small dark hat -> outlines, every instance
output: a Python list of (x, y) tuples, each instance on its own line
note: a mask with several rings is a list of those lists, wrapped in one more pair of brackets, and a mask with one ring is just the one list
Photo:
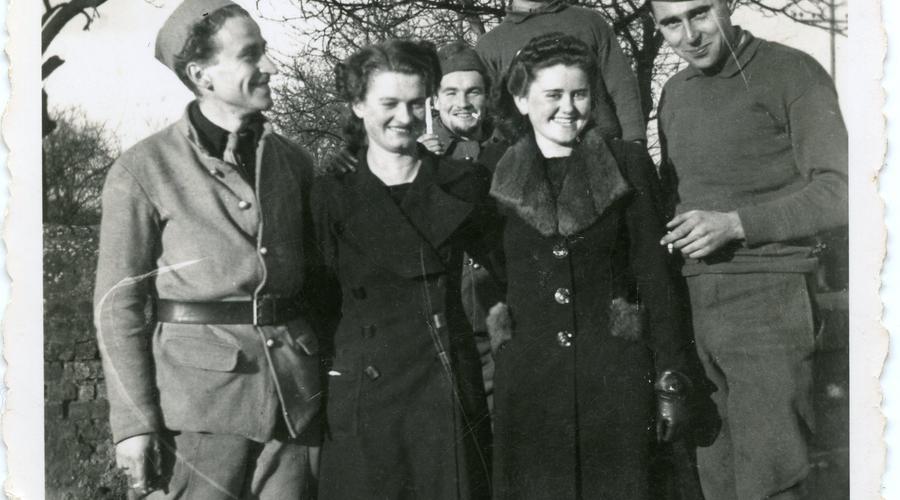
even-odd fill
[(156, 39), (155, 56), (162, 63), (174, 71), (174, 63), (175, 57), (183, 49), (193, 25), (219, 9), (236, 4), (230, 0), (184, 0), (167, 19), (159, 31)]
[(437, 51), (442, 75), (459, 71), (476, 71), (486, 76), (487, 72), (483, 63), (476, 51), (463, 41), (456, 41), (442, 47)]

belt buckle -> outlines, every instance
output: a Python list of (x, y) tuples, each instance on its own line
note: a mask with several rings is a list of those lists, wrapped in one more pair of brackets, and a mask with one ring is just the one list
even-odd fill
[(263, 326), (275, 324), (276, 310), (276, 301), (273, 297), (266, 296), (254, 297), (253, 304), (253, 324), (257, 326)]

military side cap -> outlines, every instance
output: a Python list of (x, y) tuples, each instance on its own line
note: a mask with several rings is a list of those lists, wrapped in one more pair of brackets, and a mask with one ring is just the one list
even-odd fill
[(437, 51), (442, 75), (459, 71), (476, 71), (480, 73), (484, 76), (488, 74), (481, 59), (475, 50), (462, 41), (458, 41), (445, 45)]
[(174, 71), (175, 56), (183, 49), (192, 28), (195, 24), (219, 9), (236, 4), (230, 0), (184, 0), (167, 19), (157, 35), (155, 49), (155, 57), (166, 66)]

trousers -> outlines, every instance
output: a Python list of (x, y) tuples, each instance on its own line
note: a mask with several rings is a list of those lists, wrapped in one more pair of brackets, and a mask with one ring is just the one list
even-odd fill
[(240, 436), (194, 432), (169, 433), (164, 437), (161, 446), (164, 477), (168, 477), (166, 488), (154, 492), (146, 498), (157, 500), (183, 499), (196, 500), (303, 500), (313, 498), (313, 490), (310, 454), (316, 455), (318, 448), (310, 447), (289, 438), (277, 436), (265, 443), (259, 443)]
[(717, 387), (712, 397), (724, 425), (712, 446), (697, 449), (698, 470), (705, 498), (712, 500), (756, 500), (767, 499), (790, 500), (803, 498), (803, 482), (809, 471), (807, 441), (814, 427), (811, 396), (815, 328), (812, 302), (805, 275), (784, 273), (756, 273), (752, 274), (708, 274), (687, 277), (697, 351), (707, 376)]

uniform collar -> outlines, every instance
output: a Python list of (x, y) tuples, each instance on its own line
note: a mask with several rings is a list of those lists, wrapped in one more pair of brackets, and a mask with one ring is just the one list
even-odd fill
[(737, 42), (734, 48), (734, 56), (730, 53), (726, 54), (726, 58), (722, 64), (716, 68), (709, 71), (703, 71), (690, 66), (688, 79), (703, 76), (717, 76), (723, 78), (730, 78), (740, 73), (748, 64), (755, 55), (763, 40), (754, 37), (749, 31), (744, 30), (739, 26), (734, 26), (735, 34), (734, 38)]
[(544, 14), (553, 13), (561, 11), (569, 6), (562, 0), (554, 0), (534, 9), (526, 11), (514, 10), (510, 7), (507, 11), (507, 15), (503, 22), (510, 21), (508, 22), (520, 23), (533, 16)]
[[(209, 120), (200, 110), (198, 101), (194, 100), (188, 105), (187, 114), (189, 120), (196, 132), (196, 137), (199, 143), (211, 156), (222, 159), (230, 133)], [(256, 113), (250, 117), (238, 133), (240, 147), (254, 149), (263, 132), (265, 119), (261, 113)]]

